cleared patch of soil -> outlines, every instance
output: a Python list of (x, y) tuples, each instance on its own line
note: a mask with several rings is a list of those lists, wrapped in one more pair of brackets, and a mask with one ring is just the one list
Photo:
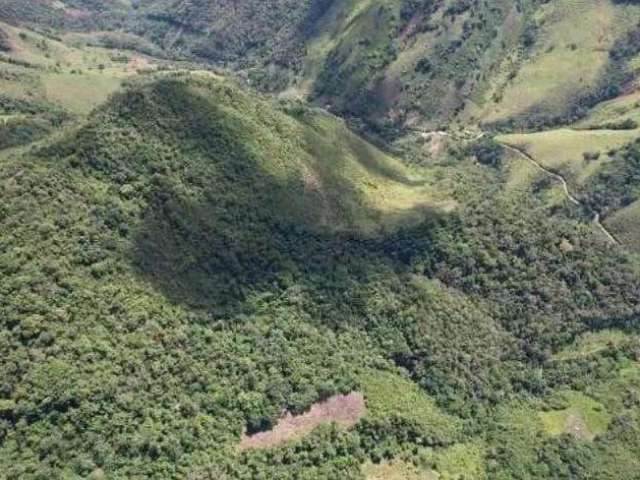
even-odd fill
[(446, 148), (446, 135), (439, 132), (425, 132), (420, 135), (426, 142), (423, 148), (425, 152), (429, 154), (432, 157), (436, 157), (442, 153)]
[(589, 430), (589, 429), (581, 415), (577, 414), (572, 414), (567, 417), (565, 425), (565, 433), (573, 436), (578, 439), (583, 440), (593, 440), (594, 436)]
[(272, 430), (243, 437), (238, 446), (239, 450), (268, 448), (299, 438), (309, 433), (316, 427), (322, 424), (336, 422), (340, 427), (347, 428), (354, 426), (364, 414), (366, 410), (365, 400), (363, 394), (355, 392), (347, 395), (337, 395), (323, 402), (313, 405), (309, 411), (301, 415), (295, 416), (287, 413)]

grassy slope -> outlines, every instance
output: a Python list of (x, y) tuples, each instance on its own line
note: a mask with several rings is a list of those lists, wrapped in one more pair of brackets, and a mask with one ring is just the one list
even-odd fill
[[(614, 154), (640, 137), (640, 129), (622, 130), (577, 130), (565, 128), (527, 134), (507, 134), (496, 136), (497, 140), (524, 150), (543, 166), (562, 175), (567, 181), (573, 195), (588, 195), (591, 182), (607, 167), (616, 165), (611, 163), (624, 161)], [(607, 215), (605, 222), (627, 247), (634, 251), (638, 250), (637, 232), (640, 221), (636, 202)], [(581, 125), (605, 125), (633, 117), (634, 105), (630, 109), (622, 106), (627, 102), (625, 98), (607, 103), (596, 108), (593, 114), (586, 118)], [(516, 158), (511, 165), (509, 186), (516, 189), (529, 189), (533, 183), (545, 177), (521, 159)], [(557, 187), (552, 190), (546, 190), (549, 204), (556, 204), (564, 201), (564, 196)], [(594, 155), (598, 157), (585, 158), (585, 155)], [(552, 182), (556, 187), (559, 182)]]
[[(640, 13), (637, 6), (597, 0), (564, 0), (545, 4), (536, 14), (535, 22), (538, 26), (537, 40), (531, 50), (515, 63), (514, 67), (504, 70), (516, 72), (501, 80), (497, 75), (495, 86), (490, 94), (499, 100), (494, 105), (487, 95), (484, 111), (480, 116), (483, 122), (491, 123), (512, 118), (521, 118), (533, 114), (547, 117), (562, 116), (581, 97), (597, 89), (609, 63), (609, 50), (637, 20)], [(508, 59), (504, 62), (513, 62)]]
[[(409, 7), (409, 2), (398, 1), (386, 2), (358, 2), (355, 7), (349, 1), (340, 5), (345, 13), (340, 18), (351, 19), (345, 26), (327, 16), (319, 22), (317, 31), (310, 41), (312, 55), (310, 64), (316, 66), (306, 70), (302, 86), (314, 83), (316, 95), (321, 102), (329, 104), (338, 111), (361, 116), (380, 127), (387, 123), (401, 125), (406, 123), (434, 125), (452, 118), (464, 102), (464, 98), (482, 87), (482, 78), (495, 64), (505, 48), (511, 47), (517, 42), (521, 19), (509, 1), (489, 5), (475, 4), (476, 13), (464, 7), (459, 12), (450, 1)], [(427, 71), (419, 70), (418, 63), (430, 58), (432, 67)], [(494, 28), (500, 32), (497, 38), (493, 34)], [(316, 67), (322, 60), (324, 64), (320, 70)]]
[(361, 380), (367, 402), (368, 412), (372, 417), (383, 418), (391, 416), (396, 416), (419, 425), (420, 431), (426, 436), (434, 435), (440, 438), (449, 438), (450, 442), (459, 439), (461, 423), (457, 418), (446, 414), (437, 407), (434, 401), (430, 398), (414, 383), (396, 374), (388, 372), (370, 372), (363, 376)]
[(557, 435), (566, 434), (573, 435), (582, 440), (592, 440), (597, 436), (605, 432), (611, 419), (604, 406), (598, 402), (582, 394), (574, 392), (560, 392), (560, 397), (562, 402), (567, 404), (566, 408), (540, 413), (541, 418), (546, 432), (550, 435)]
[[(575, 109), (582, 98), (599, 92), (610, 65), (609, 51), (640, 18), (638, 6), (609, 1), (583, 0), (577, 2), (566, 0), (538, 6), (525, 2), (517, 8), (510, 2), (495, 2), (489, 7), (474, 5), (473, 15), (466, 9), (451, 14), (452, 2), (443, 2), (435, 8), (420, 7), (403, 17), (407, 2), (360, 2), (356, 5), (342, 1), (317, 21), (307, 42), (307, 53), (303, 58), (302, 78), (290, 93), (305, 94), (314, 90), (323, 104), (329, 104), (338, 111), (363, 117), (380, 126), (386, 123), (422, 125), (433, 128), (456, 117), (464, 123), (492, 123), (515, 119), (522, 121), (559, 118)], [(526, 49), (522, 42), (528, 25), (534, 25), (537, 31), (534, 44)], [(422, 72), (418, 66), (423, 59), (430, 59), (430, 68)]]
[(3, 91), (17, 97), (51, 103), (75, 113), (86, 114), (94, 107), (102, 102), (121, 85), (122, 80), (136, 72), (127, 68), (127, 61), (122, 59), (132, 57), (131, 52), (119, 52), (102, 48), (90, 47), (79, 48), (25, 29), (4, 25), (12, 45), (12, 50), (5, 56), (9, 59), (30, 64), (31, 68), (26, 69), (3, 63), (2, 68), (9, 71), (17, 69), (21, 76), (31, 78), (30, 82), (24, 82), (21, 77), (15, 80), (3, 79)]
[[(578, 191), (588, 178), (598, 170), (602, 163), (608, 161), (607, 151), (616, 150), (640, 137), (640, 130), (581, 130), (559, 129), (529, 134), (514, 134), (498, 135), (498, 140), (526, 151), (542, 165), (551, 170), (562, 174), (567, 180), (571, 188)], [(593, 160), (585, 160), (584, 155), (589, 153), (598, 153), (600, 158)]]

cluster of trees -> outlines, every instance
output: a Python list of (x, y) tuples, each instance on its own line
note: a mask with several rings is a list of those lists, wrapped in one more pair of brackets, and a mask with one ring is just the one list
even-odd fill
[(613, 161), (604, 164), (584, 188), (583, 197), (593, 211), (599, 212), (604, 216), (616, 211), (632, 203), (640, 198), (640, 142), (636, 141), (624, 147), (613, 155)]
[(70, 115), (61, 109), (45, 102), (23, 100), (0, 94), (0, 114), (8, 116), (0, 124), (0, 150), (30, 143), (45, 136), (71, 119)]
[[(381, 461), (408, 449), (445, 447), (452, 439), (426, 434), (419, 425), (392, 415), (364, 420), (351, 433), (325, 427), (303, 441), (271, 450), (234, 454), (241, 432), (269, 429), (284, 410), (301, 412), (320, 399), (359, 389), (360, 372), (399, 366), (446, 410), (468, 419), (462, 442), (486, 426), (492, 409), (515, 397), (540, 396), (580, 378), (549, 362), (551, 355), (587, 330), (619, 326), (635, 331), (640, 299), (636, 268), (623, 254), (608, 251), (568, 217), (553, 218), (533, 200), (522, 208), (499, 196), (496, 185), (475, 183), (459, 213), (427, 216), (418, 223), (390, 232), (368, 236), (357, 230), (319, 230), (286, 208), (297, 184), (268, 173), (275, 163), (302, 156), (306, 147), (275, 108), (224, 83), (168, 78), (129, 89), (93, 115), (84, 127), (34, 153), (2, 164), (6, 196), (0, 207), (0, 325), (0, 469), (9, 478), (101, 477), (211, 478), (359, 478), (359, 465), (366, 459)], [(560, 473), (581, 467), (584, 451), (602, 459), (609, 450), (581, 446), (563, 438), (571, 446), (560, 457), (554, 440), (535, 444), (531, 469), (558, 468)], [(497, 440), (487, 468), (499, 478), (518, 478), (508, 454)], [(629, 422), (611, 430), (609, 443), (619, 445), (637, 433)], [(587, 359), (571, 368), (584, 376), (591, 370)], [(563, 239), (579, 247), (570, 252), (560, 249)]]

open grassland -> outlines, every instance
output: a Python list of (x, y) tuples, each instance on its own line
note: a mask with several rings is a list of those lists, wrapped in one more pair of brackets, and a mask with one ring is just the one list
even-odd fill
[(544, 426), (545, 431), (550, 435), (570, 434), (581, 440), (593, 440), (596, 436), (605, 432), (611, 420), (611, 416), (602, 404), (591, 398), (581, 393), (572, 391), (565, 391), (557, 394), (554, 400), (562, 403), (564, 408), (539, 413)]
[(40, 33), (24, 28), (1, 23), (2, 28), (8, 33), (12, 49), (6, 54), (7, 58), (27, 63), (40, 68), (55, 67), (65, 69), (96, 70), (101, 66), (106, 70), (123, 71), (127, 63), (124, 59), (125, 56), (132, 55), (132, 52), (114, 50), (105, 48), (86, 45), (81, 47), (64, 42), (63, 37), (46, 36)]
[[(603, 163), (609, 161), (608, 152), (622, 147), (640, 136), (640, 130), (573, 130), (565, 128), (529, 134), (514, 134), (500, 135), (495, 138), (501, 142), (525, 151), (543, 166), (548, 169), (563, 175), (572, 189), (579, 189), (589, 177), (596, 173)], [(589, 158), (585, 158), (585, 154), (595, 154)]]
[(542, 6), (535, 20), (538, 26), (537, 39), (531, 51), (519, 58), (506, 57), (503, 69), (507, 78), (496, 77), (495, 87), (488, 92), (484, 112), (481, 116), (482, 121), (489, 123), (530, 114), (561, 115), (581, 96), (595, 89), (607, 68), (609, 60), (609, 50), (614, 44), (638, 19), (640, 10), (637, 6), (598, 0), (559, 0)]
[(46, 99), (67, 109), (75, 114), (86, 115), (94, 108), (102, 103), (121, 86), (122, 80), (119, 76), (112, 75), (108, 73), (93, 73), (81, 74), (59, 73), (46, 73), (42, 78)]
[(136, 74), (140, 68), (149, 69), (152, 65), (150, 61), (139, 54), (128, 51), (113, 50), (85, 45), (81, 47), (65, 43), (61, 38), (45, 36), (34, 31), (4, 24), (0, 24), (7, 33), (11, 48), (0, 61), (0, 85), (3, 94), (15, 98), (53, 104), (74, 114), (85, 115), (95, 107), (105, 101), (107, 97), (121, 86), (123, 80)]

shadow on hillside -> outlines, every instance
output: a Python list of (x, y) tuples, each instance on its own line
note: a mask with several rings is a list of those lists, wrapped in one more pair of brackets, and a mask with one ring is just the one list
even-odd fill
[[(354, 155), (359, 166), (371, 175), (391, 180), (409, 187), (421, 186), (426, 183), (424, 179), (412, 179), (408, 177), (406, 172), (384, 161), (385, 153), (356, 135), (347, 128), (328, 131), (324, 128), (314, 128), (314, 118), (307, 118), (303, 117), (298, 120), (311, 127), (305, 131), (305, 144), (310, 154), (317, 158), (327, 158), (331, 156), (336, 156), (337, 151), (341, 149)], [(332, 162), (328, 167), (320, 170), (324, 175), (331, 176), (334, 182), (347, 181), (346, 177), (339, 178), (340, 173)], [(328, 137), (334, 141), (328, 142)]]
[[(365, 282), (372, 269), (406, 269), (414, 255), (423, 255), (429, 248), (433, 227), (447, 218), (445, 214), (420, 206), (409, 212), (425, 220), (407, 228), (376, 235), (364, 235), (358, 227), (361, 218), (383, 220), (386, 214), (369, 208), (358, 187), (324, 168), (325, 180), (333, 185), (330, 194), (308, 186), (303, 176), (274, 174), (269, 165), (272, 157), (252, 147), (251, 139), (277, 131), (271, 126), (265, 131), (208, 98), (171, 82), (157, 83), (140, 114), (135, 113), (136, 105), (127, 104), (127, 116), (132, 114), (139, 129), (166, 142), (170, 131), (178, 135), (170, 165), (163, 165), (161, 173), (155, 173), (142, 223), (133, 230), (132, 260), (144, 277), (155, 285), (172, 301), (232, 314), (253, 292), (282, 291), (292, 286), (306, 286), (327, 299), (344, 298), (343, 291), (355, 282)], [(170, 128), (156, 129), (156, 118), (171, 119)], [(164, 109), (149, 115), (146, 109), (159, 106)], [(388, 176), (393, 173), (381, 169), (377, 174)]]
[(415, 257), (428, 256), (434, 231), (445, 219), (445, 214), (438, 212), (423, 213), (425, 220), (411, 227), (398, 229), (393, 233), (365, 236), (352, 232), (323, 232), (264, 208), (264, 204), (225, 205), (215, 198), (195, 202), (181, 197), (176, 192), (158, 191), (135, 234), (133, 259), (141, 274), (174, 302), (197, 308), (215, 308), (219, 314), (233, 314), (252, 293), (281, 292), (293, 286), (303, 287), (313, 292), (321, 302), (335, 302), (330, 311), (350, 310), (350, 306), (338, 304), (352, 286), (368, 282), (376, 272), (407, 270)]

